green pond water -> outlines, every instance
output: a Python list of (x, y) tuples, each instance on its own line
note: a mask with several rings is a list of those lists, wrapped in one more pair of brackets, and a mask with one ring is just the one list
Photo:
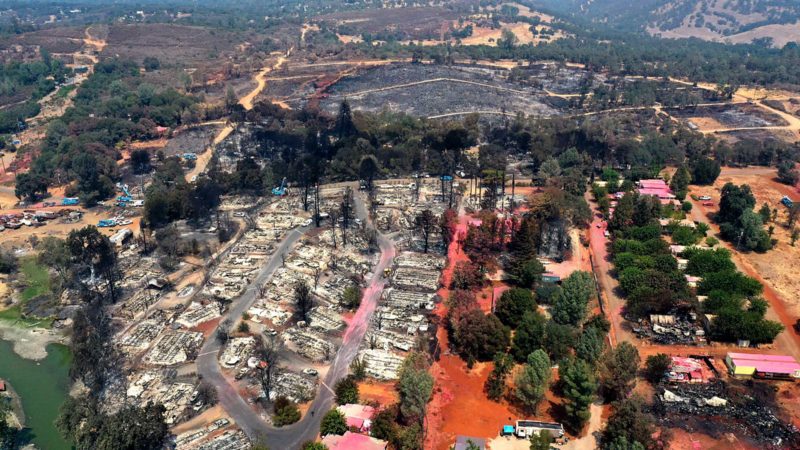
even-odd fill
[(68, 450), (72, 446), (61, 437), (54, 424), (60, 408), (68, 393), (69, 381), (68, 375), (71, 356), (67, 346), (52, 344), (47, 347), (48, 356), (39, 362), (22, 358), (13, 351), (13, 344), (0, 339), (0, 377), (8, 382), (21, 398), (24, 411), (26, 428), (23, 433), (23, 441), (34, 443), (39, 450)]

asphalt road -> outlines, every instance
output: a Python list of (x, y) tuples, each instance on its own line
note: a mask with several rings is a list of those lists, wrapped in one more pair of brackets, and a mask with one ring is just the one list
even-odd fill
[[(196, 360), (198, 374), (217, 388), (219, 402), (228, 413), (245, 431), (255, 429), (263, 423), (251, 408), (238, 394), (234, 386), (229, 383), (222, 373), (218, 361), (218, 354), (222, 346), (216, 338), (216, 330), (209, 336), (200, 351)], [(242, 295), (233, 301), (229, 310), (220, 322), (229, 317), (235, 320), (241, 317), (242, 313), (248, 310), (256, 300), (259, 286), (269, 279), (275, 271), (282, 263), (282, 255), (287, 254), (303, 234), (301, 229), (294, 229), (285, 237), (276, 251)], [(248, 436), (254, 436), (248, 432)]]
[[(384, 269), (389, 267), (395, 255), (394, 244), (387, 238), (379, 233), (378, 240), (381, 256), (373, 271), (373, 275), (363, 294), (361, 305), (344, 333), (343, 340), (311, 406), (308, 413), (299, 422), (280, 428), (273, 427), (265, 422), (238, 393), (235, 387), (223, 375), (219, 365), (218, 356), (221, 346), (212, 334), (202, 348), (197, 359), (198, 374), (217, 388), (219, 403), (228, 414), (251, 439), (274, 449), (298, 449), (304, 442), (316, 439), (322, 417), (333, 405), (335, 396), (332, 389), (339, 380), (347, 376), (351, 362), (356, 356), (387, 280), (383, 277)], [(259, 286), (269, 279), (282, 262), (281, 255), (287, 254), (302, 235), (301, 230), (294, 230), (286, 238), (244, 293), (234, 301), (226, 317), (238, 318), (255, 302)], [(362, 199), (356, 194), (354, 198), (356, 216), (366, 221), (367, 212)]]

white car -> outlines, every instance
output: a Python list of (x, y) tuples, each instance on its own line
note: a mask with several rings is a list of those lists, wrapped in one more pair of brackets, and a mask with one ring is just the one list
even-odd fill
[(234, 212), (233, 215), (235, 217), (244, 217), (247, 215), (243, 212)]
[(192, 182), (192, 183), (196, 181), (197, 179), (197, 175), (195, 175), (191, 177), (190, 182)]
[(302, 226), (305, 227), (310, 226), (312, 223), (312, 219), (306, 219), (306, 220), (302, 222)]
[(307, 375), (313, 376), (317, 376), (318, 375), (318, 371), (312, 368), (305, 368), (307, 369), (303, 369), (302, 372)]
[(705, 195), (699, 197), (699, 200), (704, 201), (706, 201), (711, 200), (711, 196)]

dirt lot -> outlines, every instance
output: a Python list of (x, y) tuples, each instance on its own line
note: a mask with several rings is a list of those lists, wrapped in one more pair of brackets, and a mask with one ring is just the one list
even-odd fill
[(760, 208), (765, 202), (778, 211), (778, 217), (773, 236), (778, 242), (774, 249), (762, 255), (754, 252), (742, 255), (750, 262), (766, 283), (773, 287), (783, 299), (789, 311), (795, 318), (800, 317), (800, 280), (797, 276), (800, 265), (800, 242), (793, 247), (790, 244), (790, 230), (785, 226), (787, 217), (787, 208), (779, 203), (782, 197), (787, 194), (794, 199), (800, 199), (800, 195), (796, 188), (778, 183), (775, 179), (776, 173), (774, 169), (752, 167), (754, 168), (738, 169), (724, 168), (714, 185), (710, 187), (692, 187), (692, 193), (699, 196), (710, 195), (716, 205), (719, 201), (721, 188), (726, 183), (749, 184), (757, 201), (756, 209)]

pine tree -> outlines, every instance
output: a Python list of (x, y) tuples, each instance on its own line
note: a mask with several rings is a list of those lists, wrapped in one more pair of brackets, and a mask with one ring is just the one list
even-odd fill
[(534, 412), (542, 399), (549, 385), (551, 377), (551, 363), (549, 358), (543, 350), (539, 349), (529, 355), (527, 363), (517, 377), (515, 381), (515, 395), (524, 407)]
[(597, 383), (593, 375), (590, 365), (585, 361), (581, 359), (569, 359), (562, 362), (559, 366), (559, 371), (564, 397), (564, 407), (571, 425), (577, 430), (581, 429), (591, 415), (589, 408), (594, 398), (595, 392), (597, 388)]

